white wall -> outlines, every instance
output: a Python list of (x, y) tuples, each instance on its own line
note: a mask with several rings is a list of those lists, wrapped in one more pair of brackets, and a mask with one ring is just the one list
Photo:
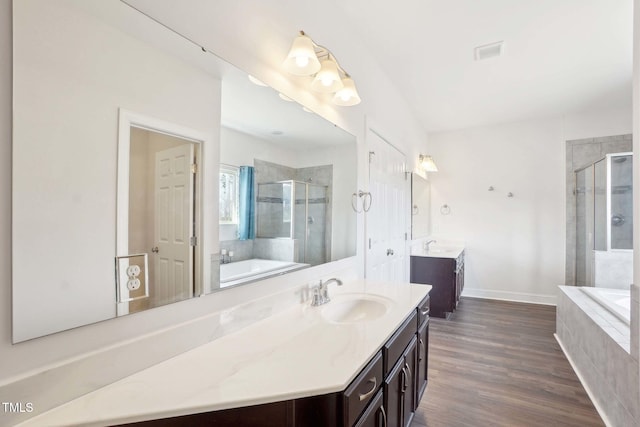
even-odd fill
[(564, 140), (570, 140), (599, 137), (627, 134), (632, 133), (632, 113), (630, 108), (616, 109), (605, 109), (580, 113), (581, 114), (571, 114), (563, 116), (563, 126)]
[[(628, 109), (555, 118), (430, 134), (431, 151), (440, 171), (430, 175), (432, 183), (432, 224), (434, 237), (462, 240), (467, 244), (465, 277), (466, 295), (554, 304), (558, 285), (564, 284), (565, 254), (565, 141), (583, 137), (631, 133), (631, 113)], [(451, 215), (441, 215), (440, 208), (444, 203), (451, 207)], [(509, 192), (514, 194), (513, 198), (506, 197)], [(491, 185), (496, 191), (487, 191)]]
[(225, 127), (221, 127), (220, 150), (220, 162), (226, 164), (236, 166), (248, 165), (252, 166), (255, 158), (292, 167), (296, 167), (297, 153), (293, 151), (241, 132)]

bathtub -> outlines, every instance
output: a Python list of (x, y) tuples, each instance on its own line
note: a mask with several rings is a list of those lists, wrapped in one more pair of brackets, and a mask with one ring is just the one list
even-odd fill
[(556, 337), (562, 349), (588, 394), (607, 426), (640, 426), (637, 409), (640, 398), (640, 387), (638, 387), (638, 360), (631, 355), (630, 328), (623, 319), (629, 317), (628, 304), (630, 292), (618, 289), (568, 286), (560, 286), (557, 303), (556, 330)]
[(309, 264), (291, 262), (260, 259), (252, 259), (229, 263), (220, 265), (220, 287), (222, 288), (278, 275), (310, 266)]
[(603, 306), (613, 314), (628, 325), (630, 325), (630, 290), (625, 290), (604, 288), (586, 287), (580, 287), (581, 290), (594, 300)]

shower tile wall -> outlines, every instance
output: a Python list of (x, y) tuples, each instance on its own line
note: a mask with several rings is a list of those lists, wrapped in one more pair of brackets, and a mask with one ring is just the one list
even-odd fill
[(282, 165), (257, 159), (254, 159), (255, 179), (256, 184), (261, 183), (272, 182), (295, 179), (296, 169)]
[(254, 246), (254, 240), (228, 240), (226, 241), (220, 241), (220, 249), (226, 249), (228, 253), (228, 251), (232, 251), (234, 254), (232, 261), (240, 261), (249, 259), (253, 258)]
[(575, 176), (574, 171), (594, 162), (610, 153), (623, 152), (628, 152), (632, 151), (632, 134), (613, 136), (566, 141), (566, 213), (567, 217), (566, 238), (566, 268), (565, 283), (572, 286), (575, 282), (576, 238), (576, 197), (574, 193), (575, 181)]
[(596, 286), (601, 288), (622, 289), (629, 290), (630, 286), (633, 281), (633, 251), (594, 251), (594, 281)]

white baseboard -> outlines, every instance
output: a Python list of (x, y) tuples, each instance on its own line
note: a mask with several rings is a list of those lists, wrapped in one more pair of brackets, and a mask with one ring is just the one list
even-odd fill
[(557, 301), (557, 295), (546, 295), (526, 293), (505, 291), (465, 288), (462, 294), (465, 297), (491, 299), (538, 304), (551, 305), (555, 306)]
[(604, 411), (598, 403), (593, 394), (590, 388), (578, 369), (573, 360), (569, 354), (566, 350), (563, 344), (558, 335), (554, 332), (554, 336), (559, 345), (561, 349), (586, 392), (595, 408), (598, 413), (603, 421), (606, 427), (613, 427), (606, 415)]

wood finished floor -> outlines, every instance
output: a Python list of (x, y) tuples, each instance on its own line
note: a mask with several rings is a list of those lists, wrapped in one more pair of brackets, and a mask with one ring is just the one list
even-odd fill
[(431, 318), (429, 344), (429, 383), (411, 427), (463, 427), (505, 426), (512, 427), (543, 426), (605, 426), (553, 336), (555, 329), (555, 307), (468, 298), (462, 298), (458, 309), (449, 320)]

